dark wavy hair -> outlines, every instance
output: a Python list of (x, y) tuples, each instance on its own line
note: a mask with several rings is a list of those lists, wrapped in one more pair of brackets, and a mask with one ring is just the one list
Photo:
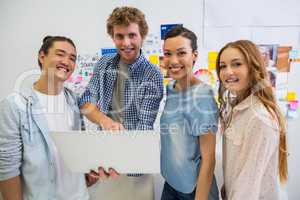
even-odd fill
[[(76, 47), (74, 43), (71, 39), (64, 36), (48, 36), (44, 37), (42, 46), (41, 46), (39, 51), (38, 54), (42, 53), (43, 52), (46, 56), (48, 53), (49, 49), (53, 46), (55, 42), (60, 41), (65, 41), (71, 44), (75, 49), (76, 51)], [(38, 58), (38, 64), (40, 68), (41, 69), (42, 69), (42, 65), (39, 60)]]

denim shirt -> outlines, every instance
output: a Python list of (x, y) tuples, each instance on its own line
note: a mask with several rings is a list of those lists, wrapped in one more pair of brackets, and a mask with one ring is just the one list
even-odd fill
[[(56, 172), (54, 160), (54, 150), (47, 123), (45, 116), (41, 112), (42, 108), (32, 87), (19, 93), (14, 93), (0, 102), (0, 181), (9, 179), (20, 175), (22, 181), (23, 199), (38, 200), (44, 200), (49, 199), (53, 200), (58, 199), (56, 195)], [(65, 88), (64, 92), (67, 102), (74, 112), (74, 121), (72, 129), (75, 130), (81, 130), (82, 120), (77, 104), (78, 103), (76, 98), (71, 92), (71, 91)]]
[[(193, 86), (187, 90), (178, 92), (173, 90), (175, 81), (172, 81), (167, 87), (167, 97), (165, 106), (160, 120), (161, 138), (161, 171), (162, 175), (169, 185), (170, 185), (176, 190), (183, 193), (190, 193), (194, 191), (197, 183), (201, 162), (201, 154), (200, 149), (199, 136), (205, 134), (209, 131), (216, 134), (218, 123), (218, 110), (216, 102), (215, 102), (212, 89), (207, 84), (201, 84)], [(213, 178), (209, 196), (209, 200), (218, 200), (218, 190), (215, 178)]]

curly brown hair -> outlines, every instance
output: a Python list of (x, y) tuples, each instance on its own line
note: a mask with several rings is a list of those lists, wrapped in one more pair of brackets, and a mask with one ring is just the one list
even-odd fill
[(130, 23), (134, 23), (138, 24), (140, 33), (143, 39), (147, 35), (148, 31), (148, 27), (147, 23), (145, 19), (145, 15), (138, 9), (137, 8), (124, 6), (125, 7), (116, 7), (110, 15), (108, 19), (107, 20), (107, 32), (112, 38), (113, 36), (113, 27), (116, 25), (122, 25), (129, 26)]

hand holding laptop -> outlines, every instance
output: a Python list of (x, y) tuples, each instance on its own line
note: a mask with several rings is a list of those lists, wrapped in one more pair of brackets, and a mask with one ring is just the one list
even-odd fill
[(113, 168), (109, 168), (108, 172), (103, 169), (103, 167), (98, 167), (98, 172), (94, 171), (95, 170), (90, 170), (90, 172), (85, 174), (86, 183), (88, 187), (92, 186), (94, 184), (99, 180), (109, 178), (115, 179), (120, 176), (119, 175)]

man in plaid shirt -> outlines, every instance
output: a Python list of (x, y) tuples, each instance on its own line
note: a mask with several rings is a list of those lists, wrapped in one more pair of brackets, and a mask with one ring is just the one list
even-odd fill
[[(97, 63), (92, 77), (88, 85), (79, 102), (81, 110), (89, 120), (97, 124), (104, 130), (151, 130), (155, 121), (159, 107), (163, 94), (163, 83), (162, 76), (158, 68), (150, 63), (143, 55), (141, 49), (143, 41), (147, 35), (148, 29), (144, 14), (138, 9), (131, 7), (122, 7), (114, 9), (107, 21), (107, 32), (111, 37), (118, 51), (115, 55), (112, 54), (103, 56)], [(110, 191), (105, 190), (105, 197), (101, 195), (103, 199), (113, 199), (148, 200), (153, 200), (153, 181), (151, 175), (144, 175), (139, 177), (132, 177), (122, 176), (120, 182), (116, 183), (116, 187), (122, 187), (120, 194), (121, 196), (117, 197), (114, 188)]]
[(141, 51), (142, 44), (148, 31), (148, 27), (144, 15), (138, 9), (130, 7), (116, 8), (107, 20), (107, 33), (111, 36), (114, 43), (118, 50), (116, 55), (111, 54), (103, 56), (97, 63), (94, 72), (94, 74), (80, 100), (80, 106), (82, 111), (89, 120), (99, 125), (102, 129), (109, 130), (120, 130), (124, 129), (133, 130), (147, 130), (152, 129), (163, 94), (163, 87), (162, 76), (157, 67), (149, 63), (144, 56)]

